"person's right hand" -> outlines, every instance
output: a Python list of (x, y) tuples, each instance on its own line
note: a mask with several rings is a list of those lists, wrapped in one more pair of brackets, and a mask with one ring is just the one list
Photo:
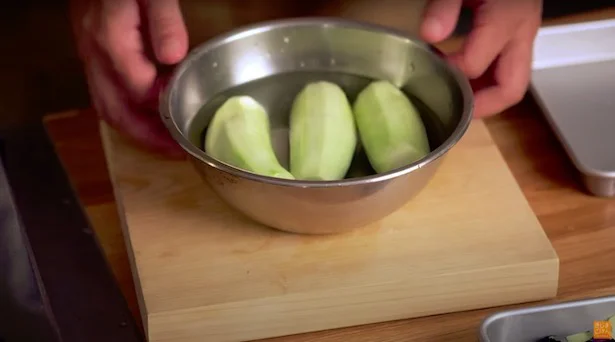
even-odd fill
[(83, 61), (91, 98), (98, 115), (113, 127), (124, 133), (144, 147), (176, 157), (184, 155), (180, 148), (171, 138), (158, 115), (158, 95), (165, 82), (164, 68), (176, 64), (185, 57), (188, 47), (188, 37), (178, 0), (72, 0), (71, 14), (76, 41), (80, 56)]
[(530, 81), (534, 39), (541, 24), (542, 14), (542, 0), (428, 0), (421, 28), (421, 34), (429, 43), (437, 43), (449, 37), (455, 29), (462, 6), (467, 6), (474, 11), (473, 27), (463, 45), (462, 49), (446, 58), (453, 64), (460, 68), (469, 78), (473, 88), (475, 97), (474, 117), (484, 117), (496, 114), (518, 103), (523, 99)]

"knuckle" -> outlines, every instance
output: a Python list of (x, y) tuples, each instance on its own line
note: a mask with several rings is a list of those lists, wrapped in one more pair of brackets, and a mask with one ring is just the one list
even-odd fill
[(105, 31), (102, 24), (100, 13), (100, 9), (93, 5), (88, 7), (80, 21), (80, 26), (78, 29), (87, 36), (91, 38), (88, 39), (94, 42), (94, 43), (99, 44), (103, 42), (105, 37), (102, 37)]
[(526, 90), (526, 84), (522, 83), (516, 83), (509, 87), (503, 92), (503, 96), (505, 101), (512, 105), (516, 104), (523, 100)]
[(156, 26), (154, 30), (157, 34), (157, 38), (162, 40), (173, 39), (177, 36), (180, 31), (180, 27), (177, 21), (174, 17), (167, 15), (160, 15), (156, 20), (155, 18), (154, 25)]
[(163, 39), (174, 38), (182, 30), (183, 22), (182, 14), (179, 5), (176, 1), (162, 1), (151, 4), (148, 12), (150, 25), (150, 29), (156, 33), (157, 37)]
[(475, 61), (474, 60), (470, 60), (466, 58), (464, 62), (464, 71), (467, 76), (471, 79), (476, 79), (482, 76), (486, 69)]
[(480, 78), (483, 74), (484, 73), (483, 68), (475, 64), (467, 64), (466, 71), (467, 76), (471, 79), (475, 79)]
[(102, 29), (95, 31), (93, 35), (95, 41), (97, 45), (103, 48), (107, 48), (112, 44), (108, 43), (111, 41), (110, 35), (108, 31), (103, 29)]
[(99, 46), (103, 47), (107, 47), (110, 45), (111, 37), (111, 33), (110, 26), (106, 23), (102, 22), (98, 22), (98, 25), (92, 26), (91, 30), (91, 34), (94, 40)]
[(487, 67), (482, 65), (482, 62), (476, 57), (474, 53), (467, 53), (462, 56), (461, 64), (463, 71), (469, 79), (477, 79), (481, 77), (486, 71)]
[(156, 38), (164, 42), (170, 41), (176, 38), (177, 36), (177, 31), (174, 27), (166, 26), (157, 31), (158, 33)]
[(121, 53), (118, 39), (117, 30), (112, 29), (111, 25), (103, 24), (99, 28), (94, 34), (94, 39), (96, 43), (99, 47), (103, 51), (110, 56), (115, 56)]

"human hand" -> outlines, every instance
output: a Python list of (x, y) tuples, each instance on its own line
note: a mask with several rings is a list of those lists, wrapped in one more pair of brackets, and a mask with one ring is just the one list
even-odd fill
[(420, 30), (423, 39), (431, 43), (436, 43), (447, 38), (455, 29), (462, 5), (470, 7), (474, 12), (474, 20), (473, 27), (461, 50), (449, 56), (449, 60), (468, 76), (471, 81), (475, 96), (475, 117), (483, 117), (495, 114), (521, 101), (527, 89), (530, 77), (534, 40), (541, 22), (542, 12), (542, 0), (428, 0)]
[(167, 77), (165, 69), (185, 58), (188, 47), (188, 37), (178, 0), (73, 0), (71, 11), (73, 27), (80, 56), (84, 64), (89, 89), (93, 104), (99, 116), (111, 126), (124, 133), (144, 147), (175, 157), (184, 156), (183, 152), (173, 140), (158, 115), (158, 95)]

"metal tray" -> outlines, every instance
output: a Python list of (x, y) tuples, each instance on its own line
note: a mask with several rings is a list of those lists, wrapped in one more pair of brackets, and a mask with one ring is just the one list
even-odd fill
[(584, 331), (593, 329), (593, 321), (598, 320), (603, 320), (615, 313), (615, 296), (604, 297), (540, 306), (505, 311), (488, 316), (481, 324), (479, 332), (480, 342), (534, 342), (543, 337), (551, 335), (560, 335), (565, 336)]
[(535, 42), (530, 90), (575, 166), (580, 172), (584, 183), (589, 193), (596, 196), (609, 197), (615, 196), (615, 109), (615, 19), (611, 19), (574, 24), (545, 27), (540, 30)]

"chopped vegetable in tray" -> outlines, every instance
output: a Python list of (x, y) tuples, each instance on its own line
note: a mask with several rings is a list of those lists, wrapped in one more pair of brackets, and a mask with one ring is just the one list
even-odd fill
[[(582, 332), (576, 333), (575, 334), (563, 337), (561, 336), (547, 336), (540, 339), (535, 342), (606, 342), (615, 341), (613, 338), (607, 340), (605, 339), (593, 339), (593, 331), (586, 331)], [(606, 319), (611, 323), (611, 327), (615, 328), (615, 314)], [(615, 337), (615, 329), (613, 329), (612, 336)]]

